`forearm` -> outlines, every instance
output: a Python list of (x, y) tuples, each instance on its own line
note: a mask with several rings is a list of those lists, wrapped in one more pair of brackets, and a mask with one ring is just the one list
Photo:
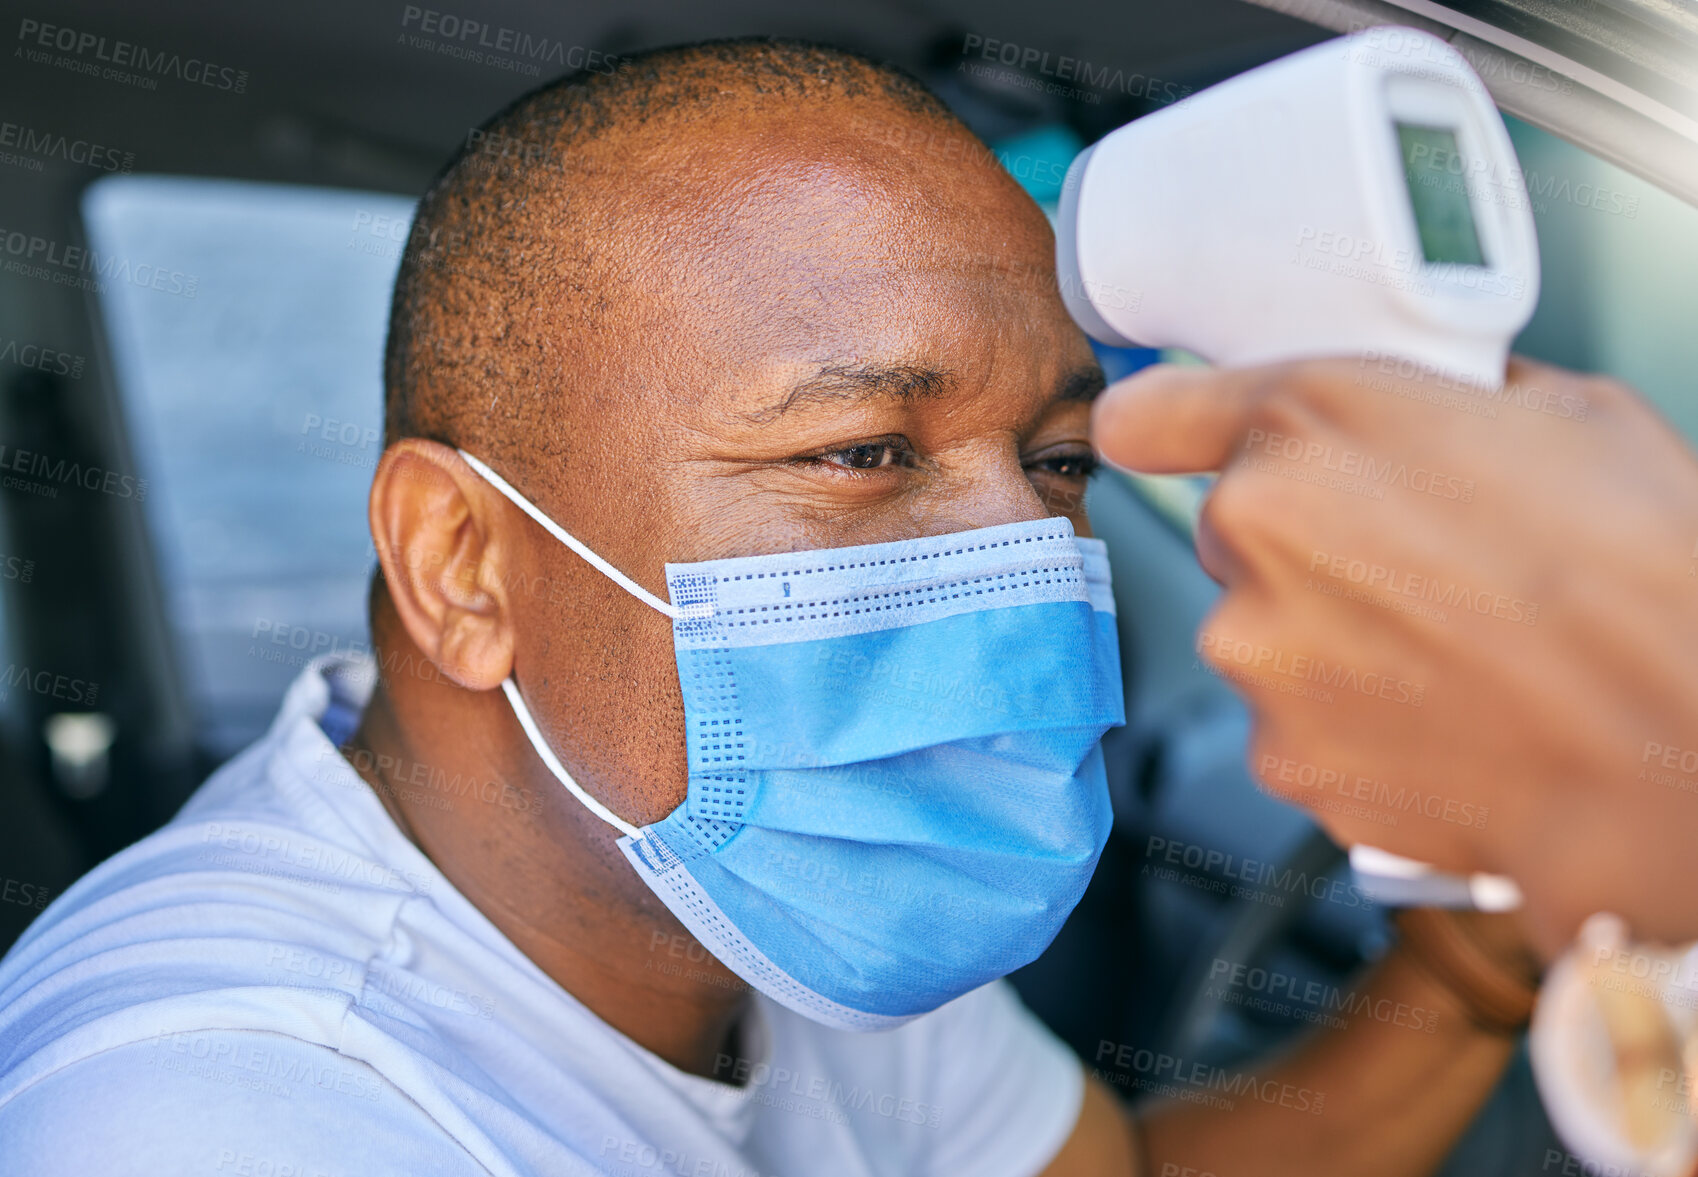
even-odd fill
[[(1477, 1029), (1459, 999), (1400, 949), (1389, 957), (1347, 1005), (1355, 1013), (1344, 1028), (1324, 1031), (1280, 1062), (1256, 1071), (1256, 1089), (1239, 1080), (1219, 1085), (1215, 1093), (1232, 1106), (1169, 1101), (1147, 1106), (1140, 1115), (1148, 1177), (1185, 1173), (1230, 1177), (1261, 1177), (1376, 1174), (1380, 1177), (1426, 1174), (1437, 1168), (1492, 1090), (1515, 1047), (1512, 1037)], [(1373, 1015), (1399, 1005), (1436, 1012), (1432, 1033), (1399, 1019)], [(1304, 1100), (1266, 1099), (1262, 1093), (1292, 1090), (1313, 1093)]]

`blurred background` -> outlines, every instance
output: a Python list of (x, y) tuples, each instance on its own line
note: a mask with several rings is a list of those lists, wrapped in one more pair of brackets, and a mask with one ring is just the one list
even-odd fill
[[(1102, 134), (1225, 77), (1333, 35), (1319, 24), (1236, 0), (1049, 1), (880, 0), (852, 6), (753, 0), (645, 0), (605, 6), (525, 0), (439, 0), (444, 5), (310, 0), (287, 6), (80, 0), (6, 4), (7, 67), (0, 74), (0, 952), (81, 873), (163, 823), (209, 772), (265, 729), (289, 681), (317, 654), (366, 648), (365, 591), (375, 562), (363, 502), (380, 449), (381, 355), (390, 293), (416, 198), (443, 161), (499, 106), (573, 67), (667, 43), (749, 33), (807, 36), (896, 62), (932, 84), (1040, 202), (1053, 206), (1069, 160)], [(1344, 879), (1339, 853), (1303, 817), (1259, 794), (1243, 769), (1246, 718), (1233, 696), (1191, 658), (1191, 634), (1214, 594), (1190, 553), (1188, 527), (1199, 486), (1104, 474), (1091, 493), (1093, 521), (1113, 546), (1131, 720), (1110, 746), (1117, 833), (1090, 895), (1051, 952), (1017, 978), (1029, 1002), (1092, 1063), (1101, 1043), (1147, 1045), (1227, 1065), (1303, 1031), (1313, 1011), (1263, 1008), (1208, 985), (1222, 960), (1258, 963), (1341, 987), (1386, 946), (1385, 917), (1367, 904), (1314, 898), (1316, 887), (1232, 897), (1219, 865), (1153, 875), (1173, 845), (1282, 864), (1316, 879)], [(1544, 270), (1543, 301), (1518, 350), (1563, 365), (1613, 374), (1643, 389), (1688, 437), (1697, 436), (1698, 213), (1673, 195), (1566, 139), (1511, 117), (1538, 224)], [(1519, 1067), (1453, 1159), (1451, 1173), (1537, 1172), (1549, 1131)], [(1535, 33), (1539, 4), (1449, 5)], [(1102, 350), (1111, 379), (1157, 358), (1153, 352)], [(1631, 18), (1626, 1), (1584, 5), (1591, 17)]]

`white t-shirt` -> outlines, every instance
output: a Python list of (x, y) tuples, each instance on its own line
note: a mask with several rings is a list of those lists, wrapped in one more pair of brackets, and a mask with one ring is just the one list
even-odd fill
[(523, 956), (399, 831), (371, 790), (337, 751), (369, 694), (370, 661), (325, 659), (301, 674), (268, 735), (210, 778), (171, 824), (99, 866), (51, 905), (0, 964), (0, 1173), (38, 1177), (206, 1174), (236, 1177), (338, 1177), (615, 1174), (619, 1177), (1026, 1176), (1039, 1172), (1070, 1135), (1083, 1097), (1080, 1064), (999, 981), (892, 1032), (861, 1034), (825, 1029), (755, 994), (741, 1053), (749, 1057), (741, 1087), (683, 1073), (606, 1025)]

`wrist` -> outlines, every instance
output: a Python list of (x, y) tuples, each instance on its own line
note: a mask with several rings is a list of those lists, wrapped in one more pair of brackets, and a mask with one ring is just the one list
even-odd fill
[(1515, 917), (1470, 911), (1432, 908), (1410, 908), (1399, 911), (1394, 917), (1405, 956), (1451, 995), (1468, 1019), (1481, 1030), (1499, 1035), (1515, 1035), (1524, 1030), (1531, 1016), (1542, 974), (1541, 964), (1525, 940)]

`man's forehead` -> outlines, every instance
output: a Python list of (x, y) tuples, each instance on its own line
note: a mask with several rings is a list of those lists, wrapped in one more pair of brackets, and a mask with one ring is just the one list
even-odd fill
[(704, 168), (685, 167), (631, 248), (634, 255), (609, 296), (630, 306), (632, 331), (732, 367), (754, 356), (805, 360), (854, 355), (890, 367), (970, 369), (992, 334), (1067, 321), (1054, 274), (1052, 237), (1042, 213), (1000, 168), (968, 185), (925, 182), (917, 170), (803, 145), (789, 131), (784, 144), (758, 138), (742, 160), (719, 154)]
[[(858, 317), (868, 305), (891, 301), (978, 298), (1002, 303), (998, 314), (1021, 313), (1009, 300), (1057, 300), (1052, 236), (1042, 212), (992, 157), (926, 152), (926, 134), (972, 138), (967, 128), (938, 116), (924, 117), (868, 101), (844, 107), (822, 100), (787, 118), (738, 105), (680, 126), (670, 115), (646, 122), (637, 131), (595, 144), (592, 158), (579, 159), (574, 177), (538, 190), (526, 234), (535, 236), (519, 279), (538, 288), (542, 315), (568, 331), (591, 322), (632, 333), (798, 328), (800, 318)], [(891, 132), (906, 125), (916, 129), (907, 139)]]
[[(788, 260), (809, 259), (861, 267), (888, 262), (958, 267), (992, 263), (1046, 266), (1052, 241), (1044, 215), (992, 156), (944, 155), (924, 150), (921, 131), (936, 125), (970, 140), (966, 127), (891, 111), (875, 117), (856, 107), (837, 112), (824, 103), (819, 118), (718, 118), (700, 132), (656, 143), (634, 185), (664, 189), (656, 206), (667, 231), (697, 240), (719, 255), (742, 261), (753, 251)], [(917, 128), (913, 138), (894, 141), (868, 133), (905, 120)]]
[(983, 261), (952, 259), (937, 267), (902, 261), (850, 263), (750, 281), (720, 292), (670, 318), (670, 337), (703, 375), (702, 386), (723, 389), (717, 400), (744, 417), (775, 416), (812, 406), (876, 400), (914, 404), (1004, 380), (1031, 385), (1048, 382), (1057, 365), (1090, 365), (1090, 351), (1049, 284), (1026, 267), (1014, 281), (1000, 268)]
[(595, 247), (618, 258), (601, 292), (619, 327), (597, 335), (602, 370), (638, 377), (626, 387), (678, 418), (772, 420), (828, 405), (920, 400), (985, 382), (991, 365), (1045, 391), (1091, 360), (1059, 300), (1053, 268), (1053, 239), (1041, 211), (993, 159), (934, 158), (906, 141), (867, 133), (917, 120), (899, 112), (880, 112), (872, 123), (864, 110), (822, 126), (804, 120), (718, 119), (690, 137), (656, 134), (607, 166), (630, 171), (624, 213), (600, 220)]

